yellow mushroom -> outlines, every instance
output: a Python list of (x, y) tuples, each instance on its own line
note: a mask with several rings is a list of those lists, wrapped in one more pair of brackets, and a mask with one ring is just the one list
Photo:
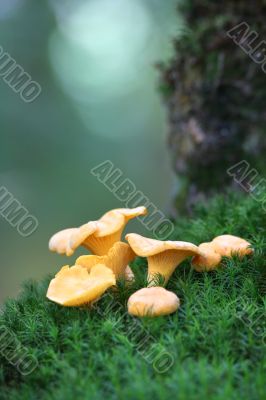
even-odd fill
[(143, 257), (147, 257), (148, 263), (148, 281), (152, 283), (158, 274), (163, 275), (166, 284), (167, 282), (177, 266), (185, 259), (190, 256), (194, 256), (198, 254), (201, 254), (198, 247), (191, 243), (179, 241), (161, 241), (144, 237), (137, 234), (131, 233), (125, 236), (134, 252), (139, 256)]
[(161, 287), (150, 287), (141, 289), (131, 295), (128, 301), (128, 311), (130, 315), (141, 317), (148, 316), (153, 317), (171, 314), (176, 311), (179, 307), (180, 303), (179, 299), (174, 293), (167, 290)]
[(199, 272), (213, 270), (220, 264), (222, 257), (219, 253), (216, 252), (212, 242), (207, 242), (209, 243), (203, 243), (198, 246), (198, 247), (202, 254), (194, 256), (192, 260), (192, 265), (195, 270)]
[(81, 256), (76, 260), (75, 264), (85, 267), (89, 272), (93, 266), (100, 263), (105, 265), (112, 270), (116, 277), (117, 278), (126, 278), (126, 276), (130, 275), (130, 270), (132, 275), (133, 274), (131, 270), (127, 269), (128, 263), (134, 259), (136, 255), (131, 248), (127, 243), (120, 242), (116, 242), (109, 250), (107, 254), (103, 256), (89, 255), (85, 255)]
[(235, 254), (241, 258), (247, 255), (254, 253), (250, 243), (243, 239), (235, 236), (229, 235), (223, 235), (216, 237), (212, 242), (206, 243), (202, 243), (199, 247), (200, 252), (201, 250), (202, 255), (195, 256), (192, 261), (192, 265), (198, 272), (205, 271), (214, 270), (220, 263), (223, 257), (231, 257)]
[(254, 253), (254, 249), (251, 248), (251, 244), (249, 242), (242, 238), (231, 235), (221, 235), (212, 240), (212, 244), (216, 252), (218, 252), (221, 256), (230, 257), (235, 254), (242, 258), (246, 255), (249, 255)]
[(49, 247), (51, 251), (55, 251), (61, 254), (65, 254), (69, 256), (73, 254), (77, 247), (81, 245), (90, 250), (93, 254), (100, 255), (105, 255), (113, 245), (116, 242), (121, 240), (121, 236), (127, 222), (131, 219), (147, 213), (147, 209), (144, 207), (136, 207), (138, 208), (128, 209), (124, 208), (112, 210), (103, 215), (98, 221), (91, 221), (77, 228), (72, 228), (63, 230), (53, 235), (49, 242)]
[(47, 293), (47, 298), (54, 302), (64, 306), (78, 306), (93, 302), (99, 298), (107, 289), (116, 284), (115, 276), (111, 270), (102, 264), (97, 264), (88, 272), (85, 268), (76, 265), (71, 267), (67, 266), (62, 267), (60, 271), (56, 274), (55, 278), (51, 280)]

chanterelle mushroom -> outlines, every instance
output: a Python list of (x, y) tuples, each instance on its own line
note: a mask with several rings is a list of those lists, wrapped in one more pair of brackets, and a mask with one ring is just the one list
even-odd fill
[(129, 314), (140, 317), (148, 316), (153, 317), (170, 314), (174, 312), (179, 308), (180, 302), (178, 297), (174, 293), (167, 290), (161, 287), (150, 287), (148, 288), (144, 288), (139, 290), (132, 295), (130, 297), (128, 301), (128, 310)]
[(221, 235), (212, 240), (212, 244), (216, 252), (218, 252), (221, 256), (230, 257), (235, 254), (236, 254), (240, 257), (244, 257), (246, 255), (253, 254), (254, 250), (251, 248), (251, 244), (249, 242), (242, 238), (231, 235)]
[(220, 264), (222, 257), (231, 257), (235, 254), (242, 258), (246, 255), (252, 254), (254, 251), (251, 247), (250, 243), (243, 239), (235, 236), (229, 235), (224, 235), (216, 237), (212, 242), (207, 243), (203, 243), (199, 245), (199, 249), (203, 255), (198, 255), (193, 258), (192, 262), (192, 266), (199, 272), (213, 270)]
[(104, 265), (98, 264), (93, 267), (90, 271), (90, 274), (85, 268), (76, 265), (71, 267), (67, 266), (64, 266), (50, 283), (47, 293), (47, 298), (54, 302), (64, 306), (78, 306), (92, 302), (96, 300), (110, 287), (116, 284), (115, 276), (111, 270)]
[(148, 263), (148, 279), (151, 283), (158, 274), (163, 275), (166, 284), (167, 282), (177, 266), (187, 257), (201, 254), (197, 246), (189, 242), (175, 241), (163, 241), (147, 238), (137, 234), (131, 233), (125, 236), (134, 252), (139, 256), (143, 257), (147, 257)]
[(210, 243), (203, 243), (198, 246), (199, 250), (201, 251), (202, 255), (197, 255), (193, 257), (192, 261), (192, 265), (196, 271), (200, 272), (205, 271), (209, 271), (214, 269), (220, 264), (222, 257), (219, 253), (216, 252), (212, 243), (213, 242), (208, 242)]
[[(75, 264), (86, 268), (89, 272), (93, 266), (100, 263), (105, 265), (112, 270), (116, 277), (117, 278), (121, 277), (126, 279), (126, 271), (127, 267), (128, 263), (134, 259), (136, 255), (131, 248), (127, 243), (120, 242), (116, 242), (109, 250), (106, 256), (87, 255), (81, 256), (76, 260)], [(127, 271), (129, 274), (129, 269)]]
[(94, 254), (99, 255), (105, 255), (115, 242), (120, 241), (122, 233), (127, 222), (131, 219), (147, 213), (147, 209), (144, 207), (139, 207), (131, 209), (124, 208), (111, 210), (105, 214), (97, 221), (92, 221), (77, 228), (66, 229), (58, 232), (52, 236), (49, 242), (49, 247), (51, 251), (55, 251), (61, 254), (65, 253), (68, 257), (73, 254), (77, 247), (81, 245), (85, 246), (88, 249)]

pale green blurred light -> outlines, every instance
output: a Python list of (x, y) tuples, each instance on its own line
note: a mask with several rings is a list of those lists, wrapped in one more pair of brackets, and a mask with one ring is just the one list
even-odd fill
[[(88, 51), (92, 56), (99, 57), (104, 57), (109, 54), (112, 55), (114, 49), (117, 56), (122, 59), (125, 51), (129, 54), (138, 51), (149, 32), (149, 26), (150, 22), (149, 17), (143, 6), (136, 0), (94, 0), (94, 1), (84, 4), (75, 11), (61, 27), (66, 37), (73, 41), (85, 51)], [(128, 49), (127, 43), (131, 43), (130, 49)]]
[(111, 98), (133, 89), (139, 79), (139, 71), (149, 56), (149, 45), (152, 40), (152, 25), (149, 14), (143, 5), (137, 0), (95, 0), (80, 5), (70, 14), (59, 20), (59, 28), (51, 38), (50, 51), (53, 65), (66, 90), (77, 100), (93, 100), (93, 90), (97, 99), (100, 93)]

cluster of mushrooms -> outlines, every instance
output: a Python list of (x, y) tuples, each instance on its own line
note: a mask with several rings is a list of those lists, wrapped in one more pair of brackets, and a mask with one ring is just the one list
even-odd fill
[(154, 317), (173, 313), (179, 308), (180, 302), (176, 294), (156, 285), (159, 276), (164, 277), (164, 286), (168, 281), (176, 267), (185, 259), (192, 256), (192, 266), (197, 272), (214, 270), (221, 262), (222, 257), (231, 257), (236, 253), (240, 258), (253, 253), (250, 243), (245, 240), (235, 236), (227, 235), (216, 237), (212, 242), (203, 243), (198, 246), (188, 242), (178, 241), (163, 241), (147, 238), (135, 233), (126, 234), (127, 243), (121, 241), (123, 231), (129, 220), (146, 214), (147, 210), (144, 206), (131, 209), (123, 208), (112, 210), (106, 213), (98, 221), (91, 221), (77, 228), (65, 229), (52, 236), (49, 242), (49, 247), (51, 251), (71, 256), (78, 247), (82, 245), (92, 253), (78, 257), (74, 266), (63, 266), (51, 281), (47, 293), (48, 299), (63, 306), (78, 306), (92, 304), (96, 301), (110, 288), (115, 286), (117, 281), (122, 278), (128, 281), (134, 280), (134, 275), (128, 264), (137, 256), (146, 257), (148, 262), (148, 287), (139, 290), (129, 297), (128, 304), (128, 312), (132, 315), (141, 317), (146, 316)]

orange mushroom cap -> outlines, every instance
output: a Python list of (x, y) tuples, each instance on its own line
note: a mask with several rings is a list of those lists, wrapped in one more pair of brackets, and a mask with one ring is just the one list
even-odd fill
[(133, 250), (138, 256), (147, 257), (148, 263), (148, 279), (151, 283), (158, 274), (163, 276), (166, 284), (167, 282), (177, 266), (187, 257), (201, 254), (197, 246), (189, 242), (175, 241), (163, 241), (147, 238), (137, 234), (131, 233), (125, 236)]
[(173, 293), (161, 287), (150, 287), (141, 289), (131, 295), (128, 301), (128, 310), (129, 314), (140, 317), (148, 316), (153, 317), (165, 315), (170, 314), (174, 312), (179, 308), (180, 304), (179, 298)]
[(230, 235), (222, 235), (217, 237), (211, 241), (216, 252), (218, 252), (221, 256), (230, 257), (234, 254), (236, 254), (240, 257), (244, 257), (246, 255), (253, 254), (255, 250), (251, 248), (251, 244), (247, 241), (246, 240), (236, 236)]
[(60, 271), (56, 274), (55, 278), (51, 280), (47, 293), (47, 298), (54, 302), (64, 306), (78, 306), (90, 303), (96, 300), (110, 287), (116, 284), (115, 276), (111, 270), (104, 265), (98, 264), (93, 267), (89, 273), (85, 268), (76, 265), (71, 267), (67, 266), (62, 267)]
[(126, 277), (126, 270), (128, 263), (134, 259), (136, 255), (131, 248), (127, 243), (120, 242), (116, 242), (109, 250), (106, 256), (86, 255), (81, 256), (76, 260), (75, 264), (86, 268), (89, 272), (93, 266), (100, 263), (105, 265), (112, 270), (116, 277), (117, 278), (122, 277), (122, 278)]
[(51, 251), (55, 251), (61, 254), (65, 254), (69, 256), (73, 254), (77, 247), (83, 245), (93, 253), (97, 255), (105, 255), (113, 245), (116, 242), (121, 240), (121, 236), (127, 222), (131, 219), (147, 213), (147, 210), (144, 206), (131, 209), (123, 209), (123, 208), (112, 210), (106, 213), (97, 221), (91, 221), (77, 228), (66, 229), (56, 233), (51, 238), (49, 242), (49, 247)]
[(210, 243), (203, 243), (198, 246), (198, 247), (202, 254), (200, 255), (196, 255), (192, 260), (192, 265), (195, 270), (199, 272), (205, 271), (209, 271), (214, 269), (220, 264), (222, 257), (219, 253), (216, 252), (212, 243), (213, 242), (208, 242)]

